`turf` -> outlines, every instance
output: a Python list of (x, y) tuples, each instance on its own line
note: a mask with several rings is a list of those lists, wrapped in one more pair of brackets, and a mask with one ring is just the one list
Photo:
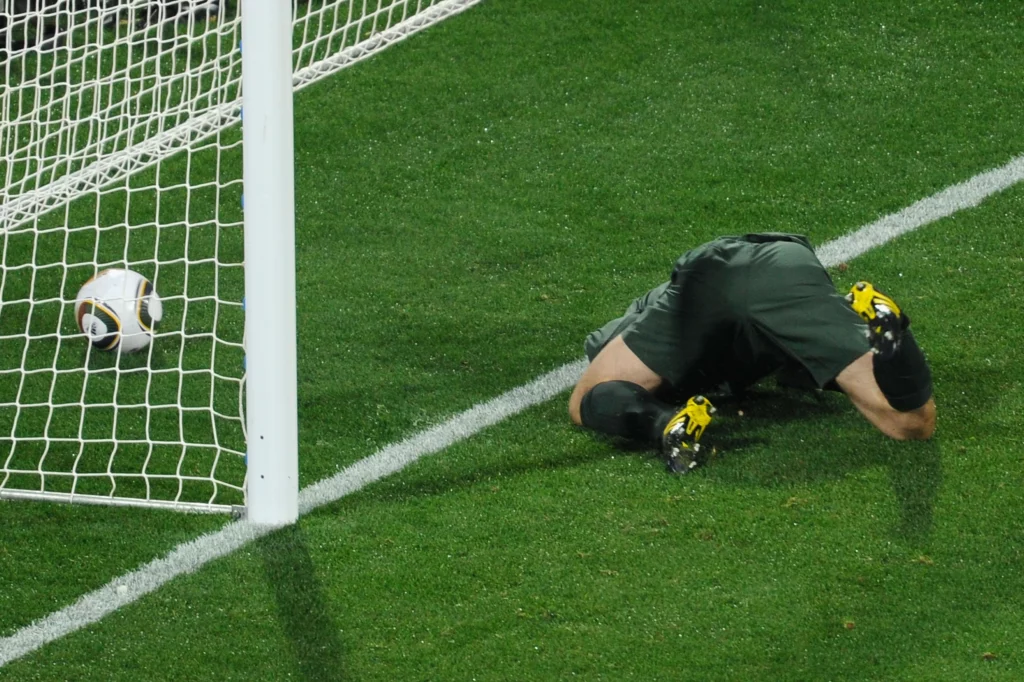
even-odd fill
[[(870, 278), (907, 308), (933, 368), (939, 414), (937, 438), (924, 444), (896, 444), (875, 433), (840, 396), (787, 393), (768, 383), (742, 404), (725, 402), (711, 431), (722, 456), (691, 477), (669, 478), (649, 452), (625, 451), (570, 426), (561, 396), (304, 517), (298, 524), (183, 578), (96, 624), (0, 669), (0, 679), (519, 679), (1012, 680), (1021, 678), (1021, 481), (1022, 352), (1011, 331), (1021, 327), (1024, 188), (1017, 187), (865, 255), (832, 272), (839, 288)], [(649, 2), (492, 0), (299, 94), (296, 101), (301, 444), (301, 479), (310, 484), (375, 450), (581, 356), (583, 337), (665, 276), (680, 251), (717, 235), (778, 228), (806, 233), (819, 244), (1022, 153), (1019, 16), (996, 3)], [(0, 540), (0, 634), (8, 634), (222, 521), (218, 518), (4, 502)]]

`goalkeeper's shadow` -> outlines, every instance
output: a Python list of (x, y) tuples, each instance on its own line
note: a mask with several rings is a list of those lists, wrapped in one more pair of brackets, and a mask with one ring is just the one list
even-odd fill
[[(745, 416), (731, 416), (721, 420), (713, 437), (710, 430), (706, 438), (719, 448), (721, 454), (700, 473), (711, 479), (735, 484), (771, 487), (839, 480), (864, 469), (883, 467), (887, 472), (899, 509), (899, 520), (895, 535), (915, 543), (927, 542), (932, 529), (934, 504), (943, 479), (939, 440), (898, 442), (886, 437), (867, 424), (845, 398), (839, 395), (809, 397), (796, 391), (770, 392), (740, 404)], [(780, 432), (774, 424), (795, 422)], [(802, 428), (797, 427), (797, 419), (811, 422)]]
[(539, 470), (552, 471), (591, 465), (600, 460), (611, 459), (624, 454), (623, 449), (615, 446), (608, 439), (594, 438), (592, 446), (568, 452), (553, 449), (542, 454), (514, 458), (496, 459), (486, 465), (479, 462), (461, 463), (442, 467), (441, 471), (433, 470), (428, 474), (414, 474), (391, 478), (388, 485), (378, 490), (377, 499), (385, 499), (392, 502), (428, 496), (438, 496), (447, 494), (457, 489), (467, 489), (477, 486), (493, 486), (500, 483), (502, 479), (514, 479), (520, 476), (535, 473)]

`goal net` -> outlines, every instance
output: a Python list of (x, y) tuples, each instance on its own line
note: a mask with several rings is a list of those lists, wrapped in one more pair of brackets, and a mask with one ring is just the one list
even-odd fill
[[(241, 10), (237, 0), (0, 0), (0, 443), (0, 498), (42, 499), (211, 511), (234, 511), (247, 505), (247, 382), (245, 326), (245, 231), (243, 175)], [(479, 2), (474, 0), (299, 0), (292, 6), (292, 86), (299, 89)], [(149, 345), (134, 353), (98, 350), (79, 329), (74, 308), (80, 286), (107, 268), (132, 269), (150, 280), (163, 303), (163, 316)], [(274, 0), (245, 0), (257, 6)]]

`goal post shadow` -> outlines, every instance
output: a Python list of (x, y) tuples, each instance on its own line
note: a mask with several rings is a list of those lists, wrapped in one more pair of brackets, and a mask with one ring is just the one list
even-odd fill
[(315, 564), (310, 554), (306, 535), (298, 523), (277, 530), (259, 541), (259, 554), (263, 562), (264, 576), (273, 591), (281, 631), (287, 638), (297, 665), (305, 679), (331, 682), (346, 679), (345, 651), (340, 628), (331, 613), (335, 610), (318, 577)]

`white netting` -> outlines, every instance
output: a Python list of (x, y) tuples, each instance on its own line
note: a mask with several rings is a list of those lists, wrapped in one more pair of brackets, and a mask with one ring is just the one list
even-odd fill
[[(242, 413), (244, 286), (241, 192), (241, 32), (237, 1), (133, 0), (120, 3), (76, 0), (0, 0), (0, 46), (4, 50), (0, 99), (0, 405), (0, 495), (217, 509), (244, 504), (245, 444)], [(296, 88), (336, 71), (475, 3), (479, 0), (333, 1), (296, 3), (294, 17), (294, 81)], [(153, 343), (137, 354), (96, 351), (78, 330), (73, 311), (77, 290), (88, 278), (107, 267), (134, 269), (153, 281), (166, 310)]]

